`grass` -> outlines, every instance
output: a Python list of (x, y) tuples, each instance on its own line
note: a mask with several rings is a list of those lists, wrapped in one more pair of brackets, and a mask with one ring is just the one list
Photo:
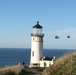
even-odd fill
[(67, 54), (62, 57), (61, 57), (55, 61), (54, 65), (53, 65), (49, 68), (45, 69), (42, 74), (43, 75), (76, 75), (76, 53), (71, 53), (73, 54)]
[(20, 73), (16, 74), (14, 71), (8, 70), (4, 72), (0, 72), (0, 75), (25, 75), (32, 74), (32, 72), (28, 69), (30, 68), (24, 68), (26, 69), (22, 69)]
[(24, 69), (23, 68), (19, 74), (14, 73), (16, 72), (10, 71), (4, 73), (0, 73), (0, 75), (25, 75), (32, 74), (32, 72), (30, 71), (28, 71)]
[(0, 75), (18, 75), (14, 73), (16, 72), (8, 71), (10, 72), (0, 73)]
[(34, 74), (29, 70), (22, 69), (20, 73), (17, 75), (23, 75)]

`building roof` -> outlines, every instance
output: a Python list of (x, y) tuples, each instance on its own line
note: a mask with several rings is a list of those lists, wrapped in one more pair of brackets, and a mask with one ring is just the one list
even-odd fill
[(32, 27), (35, 28), (43, 28), (40, 24), (39, 26), (39, 21), (36, 22), (38, 23), (34, 26)]
[(43, 60), (41, 59), (45, 60), (52, 60), (54, 58), (52, 57), (45, 56), (40, 59)]

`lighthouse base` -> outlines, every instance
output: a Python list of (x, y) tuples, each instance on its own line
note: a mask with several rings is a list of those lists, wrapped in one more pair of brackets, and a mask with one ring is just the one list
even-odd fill
[(40, 67), (40, 64), (38, 63), (31, 63), (29, 66), (29, 68), (36, 67)]

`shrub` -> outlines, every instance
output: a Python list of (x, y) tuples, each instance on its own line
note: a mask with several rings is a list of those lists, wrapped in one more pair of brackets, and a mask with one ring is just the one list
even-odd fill
[(28, 70), (22, 69), (20, 73), (18, 74), (21, 75), (25, 75), (32, 74), (32, 72)]
[(15, 72), (10, 71), (3, 74), (4, 75), (16, 75)]

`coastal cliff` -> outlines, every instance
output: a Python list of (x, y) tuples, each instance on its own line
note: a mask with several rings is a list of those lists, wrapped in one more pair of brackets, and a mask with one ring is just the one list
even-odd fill
[(75, 53), (67, 54), (62, 57), (58, 58), (55, 62), (53, 66), (52, 64), (52, 66), (48, 68), (43, 71), (42, 75), (76, 75), (76, 51)]

